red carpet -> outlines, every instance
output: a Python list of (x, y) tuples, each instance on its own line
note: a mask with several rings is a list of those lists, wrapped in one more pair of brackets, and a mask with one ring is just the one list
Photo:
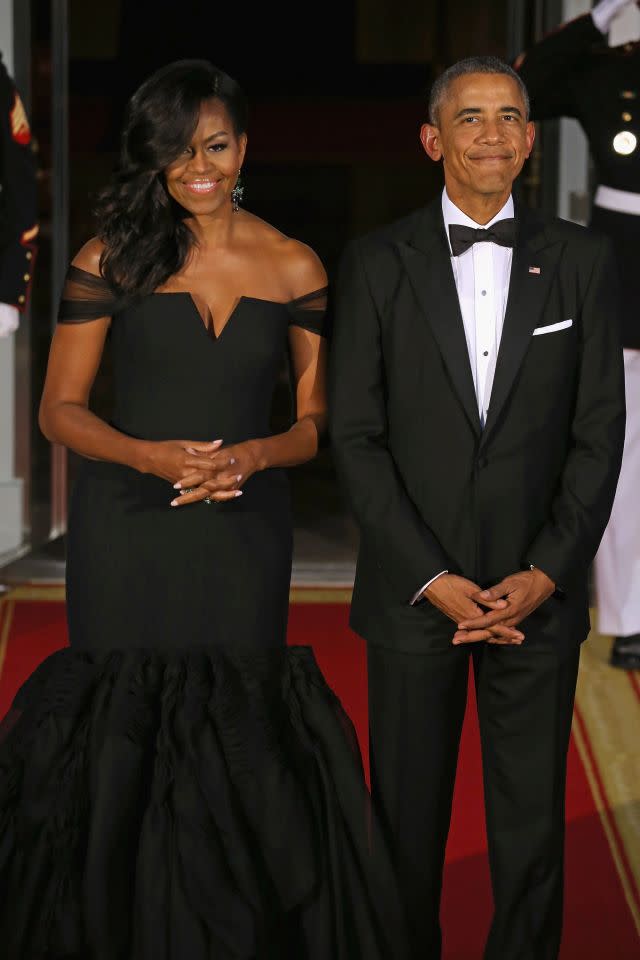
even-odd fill
[[(564, 941), (560, 960), (636, 960), (640, 955), (640, 937), (631, 912), (640, 907), (640, 890), (625, 858), (624, 843), (614, 844), (602, 828), (607, 815), (600, 816), (583, 762), (572, 737), (567, 798), (567, 876)], [(446, 960), (479, 960), (491, 913), (491, 898), (484, 827), (479, 740), (474, 708), (471, 696), (464, 731), (445, 876), (443, 919)], [(354, 720), (364, 751), (367, 743), (366, 666), (363, 643), (348, 630), (346, 605), (334, 603), (294, 603), (291, 608), (290, 643), (311, 643), (323, 672)], [(66, 643), (66, 627), (63, 603), (20, 600), (4, 604), (0, 610), (0, 717), (4, 715), (18, 686), (47, 654)], [(615, 819), (610, 817), (608, 831), (615, 833)], [(597, 757), (590, 755), (597, 779)], [(620, 877), (627, 876), (626, 897)], [(619, 862), (616, 868), (612, 848)]]

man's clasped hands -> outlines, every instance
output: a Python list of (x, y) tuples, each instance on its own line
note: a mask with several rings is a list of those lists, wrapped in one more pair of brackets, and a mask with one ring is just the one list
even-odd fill
[(542, 571), (536, 568), (509, 575), (490, 589), (482, 590), (478, 585), (463, 577), (452, 574), (443, 574), (430, 584), (424, 592), (424, 597), (458, 625), (452, 641), (454, 645), (484, 641), (494, 644), (507, 645), (521, 645), (525, 637), (524, 633), (516, 627), (555, 592), (555, 583)]

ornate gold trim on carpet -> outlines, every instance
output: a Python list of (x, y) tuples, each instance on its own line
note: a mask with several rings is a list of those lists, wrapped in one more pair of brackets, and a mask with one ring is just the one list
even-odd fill
[(9, 634), (12, 623), (15, 603), (13, 597), (3, 597), (0, 601), (0, 676), (1, 676), (5, 658)]
[(638, 733), (640, 729), (640, 700), (635, 685), (637, 678), (625, 671), (611, 668), (608, 663), (612, 639), (592, 633), (582, 648), (573, 729), (574, 737), (602, 823), (636, 928), (640, 938), (640, 754)]
[(65, 589), (64, 585), (58, 584), (32, 584), (26, 583), (11, 588), (7, 598), (13, 601), (30, 601), (63, 602), (65, 599)]
[(290, 602), (293, 604), (349, 604), (351, 601), (352, 589), (348, 587), (292, 587), (290, 590)]

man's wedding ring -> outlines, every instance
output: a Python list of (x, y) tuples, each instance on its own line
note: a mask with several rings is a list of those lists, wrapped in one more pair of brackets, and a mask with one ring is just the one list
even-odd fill
[(210, 505), (214, 502), (208, 497), (206, 497), (203, 502), (208, 505)]

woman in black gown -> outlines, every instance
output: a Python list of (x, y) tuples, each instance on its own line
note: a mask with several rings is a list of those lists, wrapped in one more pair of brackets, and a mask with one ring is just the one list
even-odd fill
[[(122, 168), (101, 202), (98, 236), (77, 253), (67, 277), (42, 400), (41, 424), (46, 436), (84, 455), (70, 513), (67, 588), (70, 647), (46, 659), (22, 688), (3, 724), (0, 751), (0, 940), (6, 960), (282, 960), (373, 960), (404, 955), (393, 877), (372, 821), (352, 727), (306, 648), (285, 647), (292, 536), (287, 480), (283, 470), (314, 457), (325, 420), (325, 272), (314, 253), (237, 206), (237, 182), (246, 147), (245, 100), (234, 81), (204, 61), (181, 61), (158, 72), (134, 94), (124, 135)], [(274, 388), (285, 352), (290, 352), (297, 417), (289, 432), (271, 436), (269, 422)], [(110, 423), (98, 419), (87, 405), (107, 334), (112, 340), (116, 401)]]

